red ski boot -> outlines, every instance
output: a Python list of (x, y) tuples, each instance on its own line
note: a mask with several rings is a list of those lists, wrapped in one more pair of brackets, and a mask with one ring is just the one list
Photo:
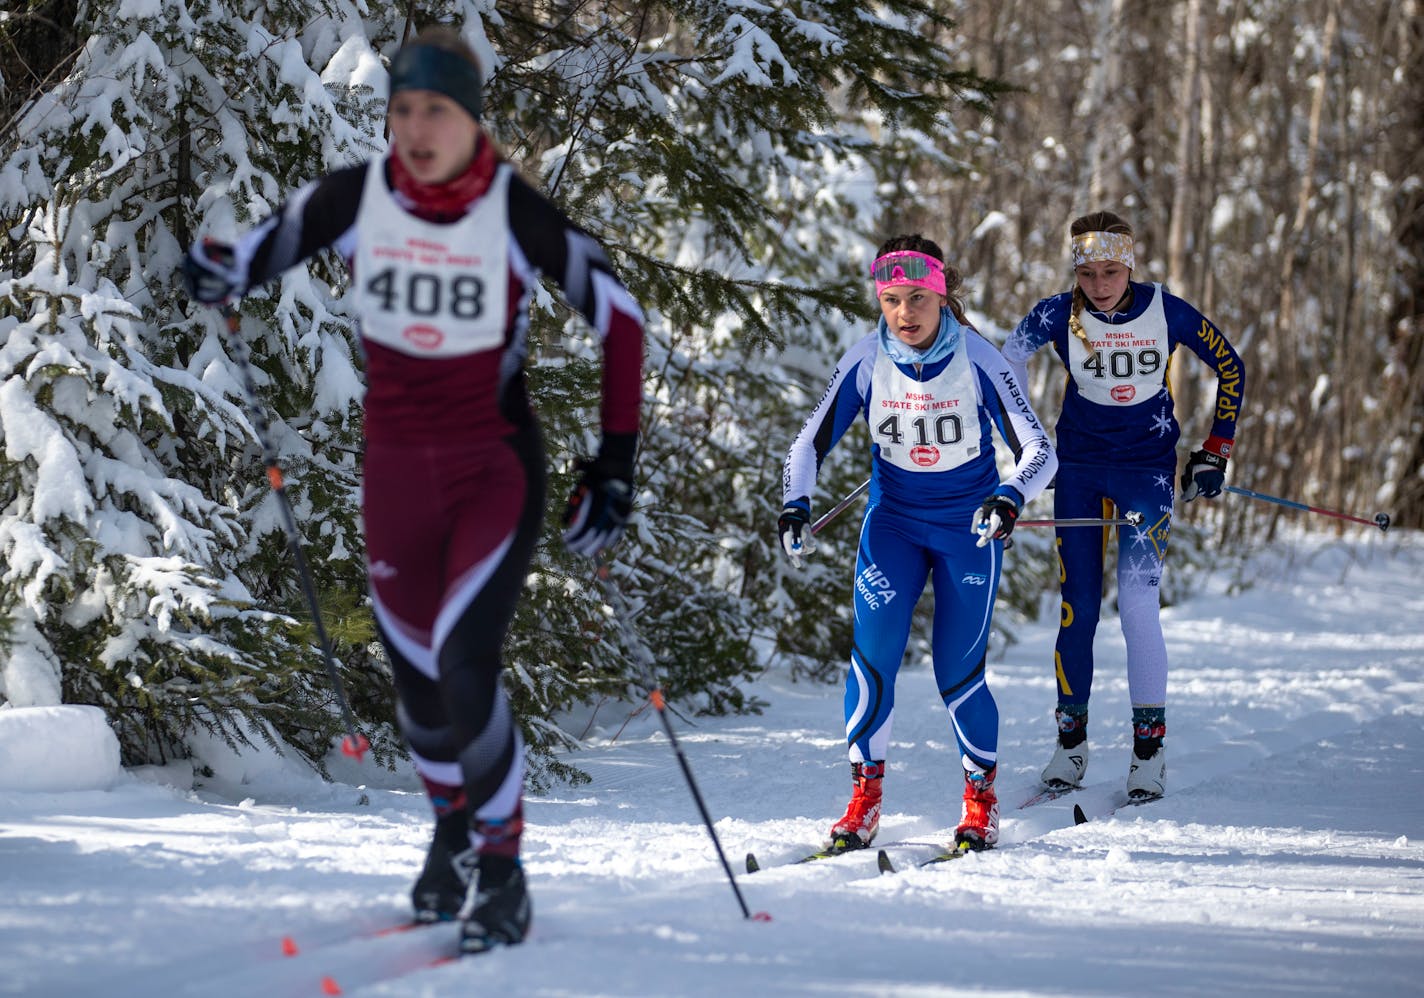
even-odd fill
[(985, 771), (973, 767), (965, 769), (965, 786), (962, 809), (961, 821), (956, 830), (955, 845), (957, 849), (977, 851), (993, 847), (998, 842), (999, 809), (997, 797), (993, 785), (997, 767)]
[(833, 853), (850, 851), (867, 847), (877, 833), (881, 804), (884, 761), (852, 764), (853, 794), (845, 815), (834, 824), (830, 832), (831, 840), (826, 850)]

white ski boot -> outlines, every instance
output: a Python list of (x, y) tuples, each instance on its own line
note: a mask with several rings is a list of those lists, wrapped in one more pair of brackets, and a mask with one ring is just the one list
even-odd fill
[(1089, 746), (1086, 740), (1070, 748), (1063, 747), (1061, 743), (1057, 745), (1053, 757), (1042, 772), (1041, 779), (1045, 786), (1052, 790), (1059, 791), (1072, 789), (1081, 786), (1089, 758)]
[(1131, 757), (1129, 773), (1127, 779), (1127, 790), (1129, 801), (1138, 802), (1154, 800), (1163, 796), (1165, 792), (1165, 782), (1166, 766), (1164, 745), (1159, 745), (1149, 759), (1142, 759), (1134, 752)]
[(1086, 706), (1074, 707), (1070, 705), (1070, 710), (1060, 707), (1055, 710), (1055, 721), (1059, 732), (1054, 755), (1041, 774), (1042, 783), (1051, 791), (1062, 792), (1081, 786), (1088, 762), (1089, 754), (1086, 738), (1087, 711)]

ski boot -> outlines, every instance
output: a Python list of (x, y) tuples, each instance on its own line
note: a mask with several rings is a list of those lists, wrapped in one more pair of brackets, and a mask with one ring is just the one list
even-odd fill
[(1134, 708), (1134, 727), (1133, 750), (1127, 782), (1128, 801), (1139, 802), (1154, 800), (1164, 795), (1166, 768), (1164, 739), (1165, 733), (1164, 712), (1162, 708)]
[(983, 770), (965, 757), (965, 784), (960, 825), (956, 828), (955, 848), (960, 851), (978, 851), (991, 848), (998, 842), (999, 810), (997, 797), (993, 786), (997, 767)]
[(877, 833), (881, 806), (883, 777), (885, 769), (884, 761), (852, 764), (853, 794), (845, 814), (832, 826), (826, 851), (833, 854), (866, 848)]
[(470, 910), (463, 918), (459, 945), (462, 954), (481, 953), (498, 946), (514, 945), (523, 941), (531, 923), (532, 907), (527, 891), (524, 872), (518, 861), (496, 856), (481, 856), (478, 876), (471, 887)]
[(531, 923), (532, 907), (527, 890), (524, 872), (519, 860), (519, 841), (522, 827), (521, 808), (509, 819), (497, 822), (477, 821), (473, 827), (474, 837), (479, 843), (478, 876), (472, 880), (461, 927), (460, 950), (463, 954), (481, 953), (498, 946), (514, 945), (523, 941)]
[(469, 838), (469, 816), (467, 810), (457, 809), (437, 818), (433, 838), (422, 870), (412, 890), (414, 921), (420, 924), (454, 920), (458, 915), (465, 899), (475, 862), (475, 854)]
[(1079, 710), (1076, 705), (1066, 708), (1060, 707), (1055, 712), (1058, 729), (1058, 741), (1052, 758), (1041, 774), (1042, 783), (1051, 791), (1065, 791), (1081, 786), (1089, 758), (1089, 749), (1086, 738), (1087, 711), (1085, 706)]

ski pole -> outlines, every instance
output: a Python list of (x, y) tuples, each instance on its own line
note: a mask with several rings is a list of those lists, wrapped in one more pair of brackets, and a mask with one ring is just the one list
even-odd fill
[(1355, 516), (1253, 491), (1248, 489), (1227, 485), (1224, 491), (1284, 506), (1366, 525), (1376, 526), (1383, 532), (1387, 531), (1391, 522), (1388, 514), (1379, 512), (1371, 519)]
[(867, 479), (827, 512), (817, 519), (810, 527), (810, 532), (813, 536), (818, 533), (829, 523), (869, 488), (871, 481)]
[[(634, 655), (638, 662), (642, 683), (649, 692), (649, 700), (658, 715), (696, 805), (744, 918), (756, 921), (771, 921), (771, 916), (766, 912), (751, 913), (741, 892), (721, 844), (708, 810), (694, 778), (690, 765), (683, 752), (667, 713), (664, 695), (645, 647), (638, 642)], [(610, 564), (607, 551), (600, 551), (595, 575), (603, 586), (606, 600), (612, 608), (615, 588), (611, 580)], [(625, 617), (625, 624), (631, 623), (636, 614), (630, 614)]]
[(1060, 518), (1020, 520), (1016, 521), (1017, 527), (1090, 527), (1121, 526), (1125, 525), (1140, 526), (1144, 518), (1142, 513), (1135, 511), (1128, 511), (1122, 517), (1110, 518)]
[(262, 453), (267, 479), (277, 499), (288, 546), (296, 564), (302, 590), (312, 615), (329, 679), (346, 728), (341, 748), (343, 753), (360, 761), (369, 747), (368, 739), (356, 730), (355, 721), (344, 694), (343, 687), (324, 625), (294, 514), (285, 490), (284, 477), (269, 439), (268, 426), (251, 368), (250, 349), (240, 333), (240, 318), (232, 305), (222, 305), (221, 314), (233, 344), (233, 351), (239, 367), (249, 405), (249, 412)]

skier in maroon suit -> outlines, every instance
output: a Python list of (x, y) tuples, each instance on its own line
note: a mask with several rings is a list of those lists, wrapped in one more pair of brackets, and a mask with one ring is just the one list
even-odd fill
[(329, 245), (341, 253), (351, 270), (366, 363), (363, 515), (371, 595), (382, 640), (393, 666), (399, 723), (434, 807), (437, 827), (413, 896), (417, 922), (462, 918), (462, 949), (468, 953), (522, 940), (530, 923), (530, 906), (519, 856), (524, 768), (522, 739), (500, 682), (501, 649), (533, 555), (545, 505), (545, 453), (524, 380), (529, 301), (540, 273), (550, 274), (603, 339), (602, 445), (569, 498), (564, 539), (573, 550), (592, 556), (616, 543), (630, 511), (641, 393), (642, 315), (597, 242), (530, 186), (499, 155), (481, 125), (482, 79), (477, 59), (457, 33), (435, 28), (414, 37), (391, 64), (390, 153), (311, 182), (231, 246), (205, 241), (191, 248), (183, 269), (194, 299), (219, 304), (271, 279)]

